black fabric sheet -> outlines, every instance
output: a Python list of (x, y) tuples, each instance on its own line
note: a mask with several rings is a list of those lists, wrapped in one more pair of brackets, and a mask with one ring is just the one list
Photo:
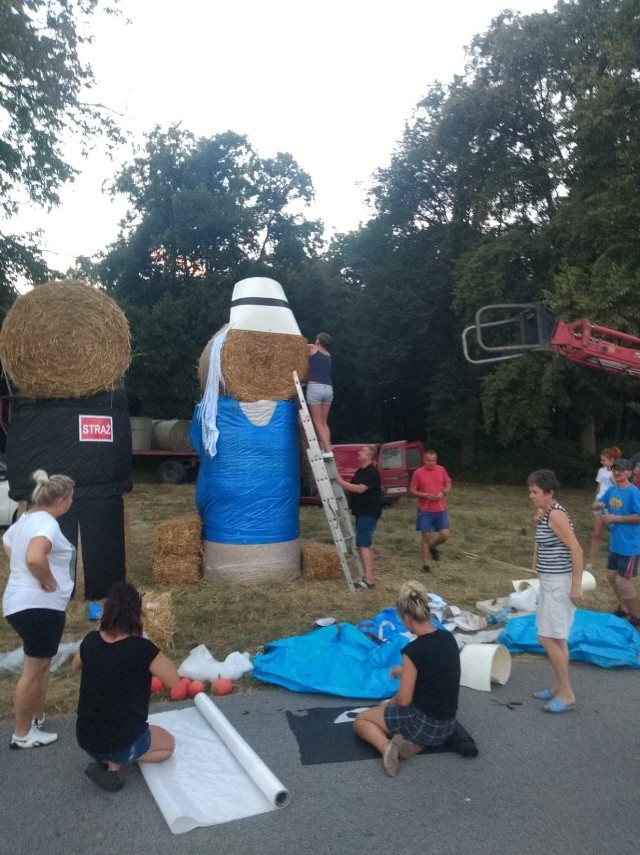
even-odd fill
[[(65, 474), (75, 480), (75, 498), (101, 498), (121, 495), (131, 489), (132, 445), (127, 395), (119, 389), (112, 392), (104, 392), (83, 398), (57, 399), (34, 399), (18, 397), (13, 399), (13, 411), (6, 442), (7, 470), (10, 497), (16, 501), (29, 498), (33, 489), (32, 474), (36, 469), (43, 469), (50, 474)], [(106, 416), (112, 419), (112, 441), (88, 441), (80, 437), (80, 416)]]
[[(302, 765), (311, 765), (362, 760), (380, 758), (379, 753), (369, 744), (357, 737), (353, 730), (353, 721), (358, 713), (370, 707), (351, 707), (316, 708), (299, 710), (294, 712), (286, 711), (288, 723), (298, 743)], [(434, 753), (455, 752), (465, 757), (474, 757), (479, 754), (476, 742), (459, 722), (456, 731), (442, 746), (425, 748), (423, 753)]]

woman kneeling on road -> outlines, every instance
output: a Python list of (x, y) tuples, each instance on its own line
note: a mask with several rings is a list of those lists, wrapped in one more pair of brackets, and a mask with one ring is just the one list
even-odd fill
[(178, 684), (180, 679), (175, 667), (149, 639), (142, 637), (142, 597), (133, 586), (125, 582), (118, 582), (113, 585), (105, 603), (99, 631), (90, 632), (83, 640), (72, 664), (74, 670), (82, 670), (76, 729), (78, 744), (95, 760), (86, 767), (85, 774), (101, 788), (114, 792), (123, 788), (125, 782), (119, 773), (121, 765), (131, 762), (162, 762), (171, 756), (175, 747), (174, 737), (163, 728), (148, 723), (151, 677), (156, 676), (170, 688)]
[(399, 770), (399, 760), (411, 758), (426, 746), (438, 746), (445, 742), (455, 730), (460, 678), (460, 659), (457, 644), (450, 632), (436, 628), (431, 621), (427, 591), (419, 582), (409, 581), (402, 585), (396, 603), (396, 607), (407, 629), (418, 637), (402, 649), (402, 665), (391, 670), (391, 677), (400, 677), (400, 687), (393, 698), (358, 715), (354, 723), (354, 729), (357, 735), (374, 746), (381, 753), (386, 774), (394, 778)]

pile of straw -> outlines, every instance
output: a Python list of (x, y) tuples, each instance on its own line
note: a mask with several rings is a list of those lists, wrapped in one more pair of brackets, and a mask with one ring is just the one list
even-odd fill
[(174, 647), (174, 638), (176, 630), (176, 622), (172, 607), (171, 594), (167, 592), (146, 591), (143, 596), (143, 629), (150, 639), (163, 651), (171, 651)]
[(338, 578), (343, 575), (342, 569), (336, 547), (317, 542), (307, 542), (302, 544), (302, 577), (306, 579), (319, 580)]
[[(225, 385), (224, 394), (243, 402), (253, 402), (259, 400), (286, 400), (296, 396), (292, 375), (294, 370), (298, 372), (301, 382), (305, 382), (308, 372), (308, 354), (307, 343), (303, 336), (274, 333), (268, 333), (234, 329), (229, 331), (222, 349), (221, 366)], [(205, 348), (199, 360), (198, 371), (201, 387), (206, 385), (212, 339)]]
[(188, 585), (198, 584), (202, 568), (202, 523), (199, 515), (193, 514), (164, 521), (156, 526), (156, 539), (152, 562), (152, 577), (157, 584)]
[(6, 316), (0, 335), (0, 358), (10, 378), (22, 395), (38, 398), (70, 398), (81, 397), (117, 388), (131, 361), (131, 349), (129, 327), (125, 315), (113, 300), (102, 292), (80, 281), (62, 281), (43, 284), (17, 299)]

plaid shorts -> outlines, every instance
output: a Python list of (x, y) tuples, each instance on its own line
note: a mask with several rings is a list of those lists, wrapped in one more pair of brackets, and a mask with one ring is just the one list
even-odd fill
[(445, 742), (453, 733), (456, 727), (456, 719), (440, 720), (433, 719), (427, 716), (412, 705), (405, 707), (387, 704), (384, 709), (384, 718), (386, 726), (392, 735), (398, 733), (408, 740), (427, 746), (438, 746)]

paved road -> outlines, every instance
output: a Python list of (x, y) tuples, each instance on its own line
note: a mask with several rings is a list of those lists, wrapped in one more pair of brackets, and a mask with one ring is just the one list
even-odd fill
[[(639, 796), (640, 792), (640, 671), (605, 671), (589, 665), (572, 666), (580, 706), (574, 714), (546, 716), (530, 693), (548, 683), (545, 660), (515, 660), (510, 683), (486, 693), (462, 689), (460, 719), (479, 744), (480, 757), (466, 760), (454, 754), (422, 756), (404, 764), (398, 779), (385, 778), (379, 760), (302, 767), (284, 711), (323, 706), (345, 707), (344, 699), (313, 695), (299, 695), (278, 689), (217, 699), (222, 711), (292, 793), (289, 807), (251, 818), (175, 836), (170, 833), (136, 765), (128, 770), (126, 788), (116, 795), (98, 790), (82, 773), (88, 759), (75, 744), (72, 716), (50, 721), (61, 735), (56, 745), (27, 752), (8, 751), (11, 725), (0, 725), (0, 855), (94, 855), (101, 852), (122, 855), (206, 855), (217, 853), (260, 855), (412, 855), (416, 853), (499, 855), (592, 855), (637, 853), (640, 848)], [(523, 708), (513, 711), (492, 701), (523, 700)]]

